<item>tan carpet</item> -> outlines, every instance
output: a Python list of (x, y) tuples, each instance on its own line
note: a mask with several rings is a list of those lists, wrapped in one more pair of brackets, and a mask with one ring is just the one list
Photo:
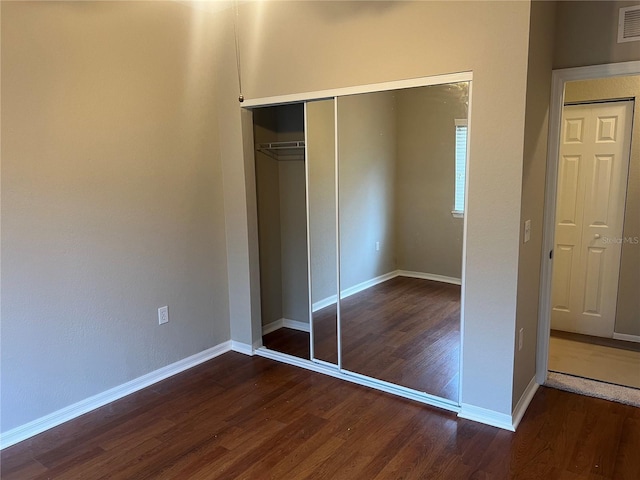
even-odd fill
[(560, 373), (549, 371), (545, 386), (576, 393), (588, 396), (600, 398), (638, 407), (640, 407), (640, 389), (632, 388), (608, 383)]

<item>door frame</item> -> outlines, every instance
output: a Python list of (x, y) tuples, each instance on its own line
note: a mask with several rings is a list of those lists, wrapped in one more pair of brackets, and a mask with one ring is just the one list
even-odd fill
[(553, 269), (553, 262), (549, 255), (554, 245), (555, 217), (557, 194), (558, 161), (560, 150), (561, 120), (564, 103), (564, 96), (565, 84), (570, 81), (587, 80), (633, 75), (640, 75), (640, 61), (626, 62), (552, 70), (552, 76), (547, 157), (545, 191), (543, 238), (541, 262), (540, 294), (538, 316), (538, 333), (536, 367), (536, 382), (542, 386), (546, 381), (548, 373), (548, 361), (551, 319), (551, 284)]

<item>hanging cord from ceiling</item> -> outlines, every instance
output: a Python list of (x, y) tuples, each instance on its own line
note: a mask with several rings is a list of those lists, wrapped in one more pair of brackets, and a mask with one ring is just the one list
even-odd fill
[(234, 3), (234, 8), (235, 12), (234, 19), (234, 31), (235, 47), (237, 70), (239, 89), (239, 95), (238, 99), (241, 103), (245, 100), (242, 92), (241, 69), (240, 51), (239, 30), (239, 12), (238, 1), (236, 0)]

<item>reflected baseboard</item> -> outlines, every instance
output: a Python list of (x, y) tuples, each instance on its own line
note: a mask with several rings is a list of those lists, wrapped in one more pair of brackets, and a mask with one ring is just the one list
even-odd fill
[(338, 295), (333, 295), (329, 297), (328, 297), (312, 304), (312, 311), (315, 312), (325, 308), (332, 305), (336, 304), (337, 296)]
[[(404, 277), (423, 279), (457, 285), (461, 285), (461, 279), (459, 278), (445, 276), (437, 274), (400, 270), (393, 271), (360, 283), (346, 289), (341, 292), (341, 299), (343, 299), (372, 287), (379, 284), (399, 276)], [(337, 299), (337, 295), (333, 295), (313, 303), (312, 310), (314, 312), (335, 304)]]
[(398, 270), (396, 276), (415, 278), (428, 280), (445, 283), (457, 285), (461, 285), (461, 279), (459, 278), (452, 277), (435, 274), (420, 272), (407, 271), (403, 270)]
[[(398, 276), (398, 271), (393, 271), (365, 281), (348, 288), (341, 291), (341, 300), (360, 292)], [(337, 295), (333, 295), (317, 302), (314, 302), (312, 306), (312, 311), (314, 312), (335, 304), (337, 299)]]
[(310, 331), (309, 323), (283, 318), (275, 321), (268, 324), (262, 325), (262, 335), (266, 335), (281, 328), (288, 328), (301, 331), (308, 332)]

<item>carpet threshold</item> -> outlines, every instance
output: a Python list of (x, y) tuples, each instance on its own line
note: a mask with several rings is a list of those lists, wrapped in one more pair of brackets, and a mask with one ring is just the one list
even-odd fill
[(593, 397), (604, 399), (637, 407), (640, 407), (640, 389), (633, 388), (576, 376), (561, 373), (557, 372), (549, 371), (545, 386)]

